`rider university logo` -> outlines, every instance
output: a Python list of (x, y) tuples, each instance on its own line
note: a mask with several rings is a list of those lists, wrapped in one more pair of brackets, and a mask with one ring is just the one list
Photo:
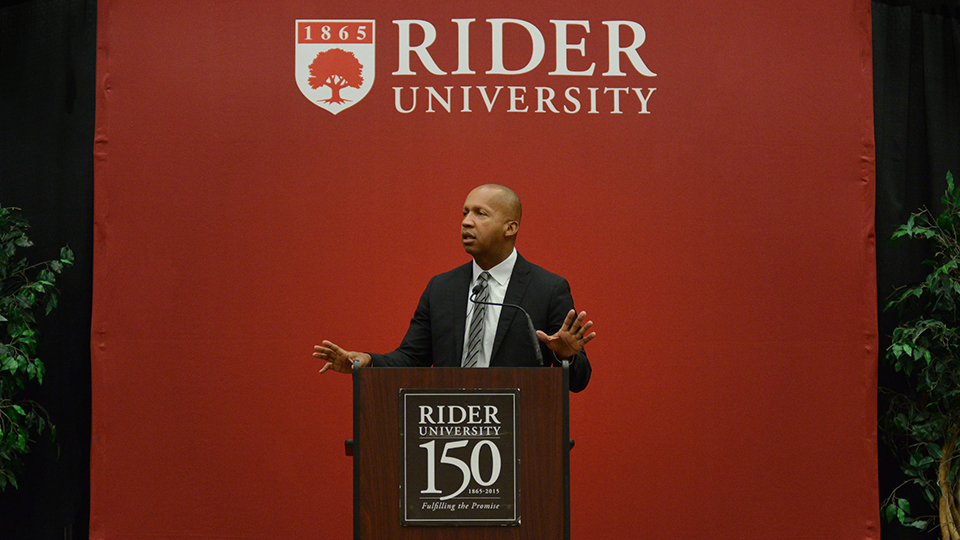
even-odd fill
[(375, 73), (375, 61), (374, 20), (296, 20), (296, 62), (295, 73), (298, 86), (305, 97), (318, 106), (336, 114), (353, 105), (366, 96), (373, 84)]

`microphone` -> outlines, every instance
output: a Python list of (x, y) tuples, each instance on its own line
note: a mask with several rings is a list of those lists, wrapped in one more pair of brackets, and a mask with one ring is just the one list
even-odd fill
[(477, 301), (476, 296), (480, 293), (481, 285), (477, 284), (473, 289), (469, 299), (473, 304), (480, 304), (515, 308), (521, 311), (526, 318), (528, 326), (528, 333), (531, 339), (538, 365), (542, 367), (544, 365), (541, 351), (535, 328), (529, 315), (522, 307), (516, 304), (486, 302), (482, 301)]

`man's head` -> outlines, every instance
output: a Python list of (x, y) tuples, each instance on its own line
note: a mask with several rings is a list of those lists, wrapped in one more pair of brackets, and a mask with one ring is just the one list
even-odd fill
[(466, 252), (472, 255), (479, 266), (484, 269), (488, 269), (503, 261), (513, 251), (520, 224), (522, 210), (519, 198), (510, 188), (495, 184), (484, 184), (469, 192), (463, 207), (463, 219), (461, 225), (462, 242)]

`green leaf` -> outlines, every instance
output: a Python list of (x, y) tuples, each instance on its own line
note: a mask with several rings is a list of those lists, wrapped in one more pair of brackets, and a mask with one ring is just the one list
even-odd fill
[(18, 368), (19, 364), (12, 356), (8, 356), (3, 358), (0, 362), (2, 362), (2, 370), (14, 372)]
[(939, 461), (943, 457), (942, 449), (940, 446), (934, 443), (929, 443), (928, 448), (930, 454), (933, 458)]

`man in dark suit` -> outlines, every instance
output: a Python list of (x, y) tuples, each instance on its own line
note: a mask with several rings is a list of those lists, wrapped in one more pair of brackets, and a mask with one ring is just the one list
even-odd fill
[(492, 304), (517, 304), (529, 313), (537, 332), (544, 365), (558, 365), (565, 360), (570, 362), (570, 389), (576, 393), (587, 386), (592, 368), (583, 347), (597, 335), (590, 330), (594, 323), (586, 320), (586, 312), (575, 312), (568, 282), (563, 278), (527, 261), (514, 249), (522, 212), (519, 199), (513, 191), (501, 185), (485, 184), (471, 191), (464, 204), (461, 232), (464, 249), (473, 257), (473, 261), (431, 279), (421, 298), (407, 333), (399, 347), (391, 353), (381, 354), (347, 351), (327, 340), (315, 347), (313, 356), (324, 361), (321, 373), (331, 369), (344, 373), (350, 373), (354, 360), (362, 366), (421, 367), (517, 367), (537, 365), (526, 319), (516, 308)]

